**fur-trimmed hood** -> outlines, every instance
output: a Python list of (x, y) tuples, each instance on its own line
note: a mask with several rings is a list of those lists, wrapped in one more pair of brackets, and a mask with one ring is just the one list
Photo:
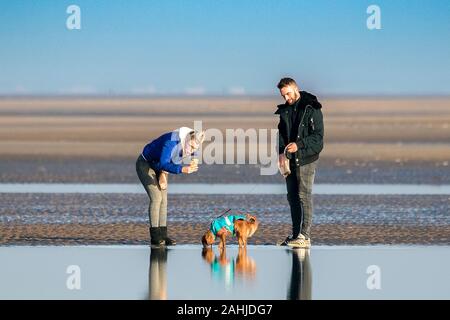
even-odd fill
[[(300, 99), (299, 103), (304, 106), (309, 105), (316, 109), (321, 109), (322, 107), (321, 103), (318, 100), (316, 96), (306, 91), (300, 91)], [(277, 106), (277, 111), (276, 109), (275, 114), (280, 114), (280, 112), (284, 109), (291, 106), (286, 103)]]

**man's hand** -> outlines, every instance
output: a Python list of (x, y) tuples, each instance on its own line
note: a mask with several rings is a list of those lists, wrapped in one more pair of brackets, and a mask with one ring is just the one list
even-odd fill
[(287, 151), (290, 153), (295, 153), (298, 149), (298, 148), (295, 142), (293, 142), (289, 143), (286, 147)]
[(198, 171), (198, 166), (195, 162), (191, 162), (191, 164), (187, 166), (183, 166), (182, 171), (182, 173), (186, 174), (190, 174), (195, 172)]

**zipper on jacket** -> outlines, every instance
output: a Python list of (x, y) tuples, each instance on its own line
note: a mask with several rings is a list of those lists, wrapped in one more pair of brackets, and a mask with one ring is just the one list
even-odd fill
[(311, 105), (307, 105), (305, 108), (304, 112), (301, 119), (298, 129), (298, 136), (300, 136), (300, 134), (302, 131), (301, 132), (301, 127), (303, 123), (304, 118), (307, 112), (308, 108), (312, 108), (312, 106)]

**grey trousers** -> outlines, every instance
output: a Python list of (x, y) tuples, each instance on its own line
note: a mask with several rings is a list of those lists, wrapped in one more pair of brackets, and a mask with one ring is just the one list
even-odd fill
[(308, 239), (310, 238), (310, 234), (313, 212), (313, 204), (312, 189), (318, 160), (317, 160), (309, 164), (294, 168), (291, 168), (291, 174), (286, 178), (287, 194), (287, 198), (290, 206), (294, 239), (301, 233)]
[(149, 204), (148, 211), (150, 223), (150, 227), (163, 227), (167, 225), (167, 189), (162, 191), (159, 187), (158, 180), (159, 173), (152, 169), (149, 163), (140, 155), (136, 162), (136, 171), (140, 181), (144, 187), (146, 191), (149, 198)]

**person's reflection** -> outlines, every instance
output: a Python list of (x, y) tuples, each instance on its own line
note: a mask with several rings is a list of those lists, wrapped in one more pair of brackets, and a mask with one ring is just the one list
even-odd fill
[(311, 300), (312, 293), (312, 278), (310, 261), (309, 257), (310, 251), (309, 249), (292, 249), (292, 270), (290, 283), (288, 295), (288, 300)]
[(167, 254), (167, 250), (164, 246), (159, 248), (151, 248), (150, 256), (149, 277), (149, 299), (154, 300), (167, 300), (167, 287), (166, 270)]

